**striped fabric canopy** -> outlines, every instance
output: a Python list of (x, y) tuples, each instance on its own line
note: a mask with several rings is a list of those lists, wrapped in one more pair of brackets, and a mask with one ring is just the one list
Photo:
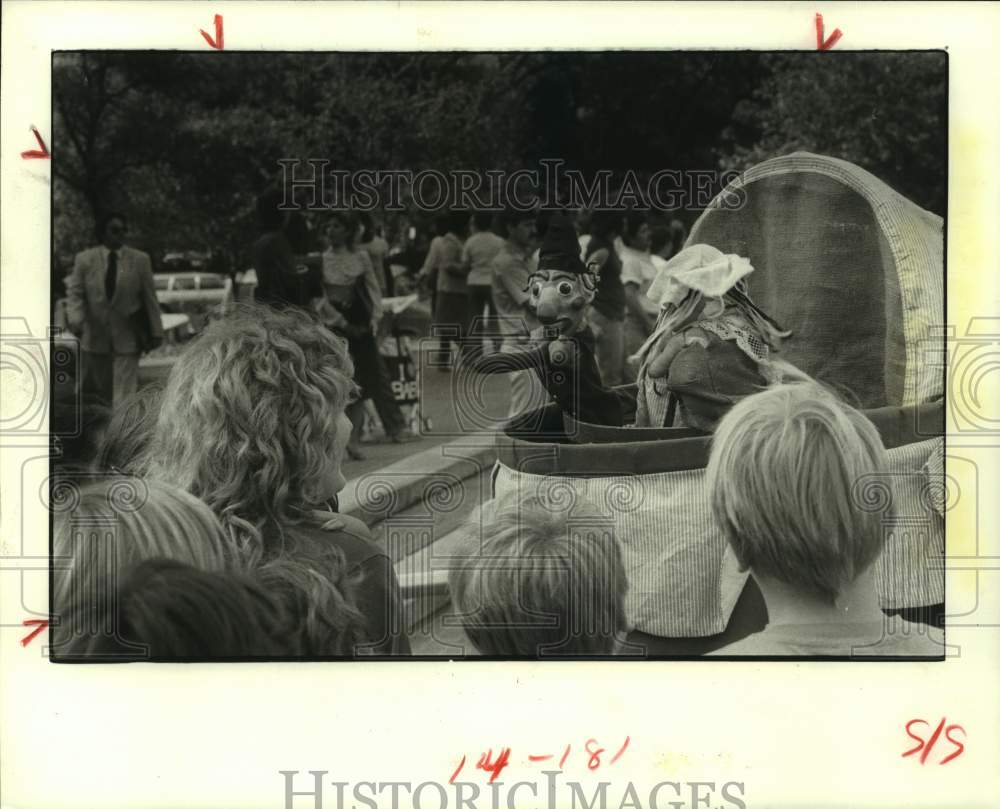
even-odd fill
[[(516, 423), (497, 436), (498, 461), (493, 480), (494, 496), (522, 501), (536, 495), (564, 511), (570, 542), (576, 530), (602, 528), (620, 544), (629, 585), (625, 608), (634, 629), (668, 639), (704, 637), (721, 633), (727, 625), (746, 580), (712, 515), (703, 483), (711, 438), (676, 429), (641, 430), (583, 425), (564, 419), (557, 406), (552, 404), (538, 414), (526, 414), (520, 424), (531, 422), (532, 433), (519, 431)], [(944, 405), (942, 400), (917, 407), (888, 407), (865, 411), (888, 449), (889, 469), (857, 484), (856, 506), (882, 514), (886, 545), (873, 570), (881, 606), (891, 608), (926, 606), (944, 602), (944, 522), (939, 498), (945, 483), (938, 458), (943, 447)], [(600, 526), (579, 523), (576, 507), (580, 502), (596, 508), (604, 518)], [(644, 440), (630, 440), (642, 433)]]
[(801, 152), (762, 162), (731, 182), (694, 224), (687, 245), (704, 243), (748, 258), (756, 270), (747, 279), (751, 296), (761, 308), (794, 333), (780, 355), (813, 376), (856, 397), (854, 403), (862, 407), (917, 404), (943, 393), (943, 368), (927, 363), (928, 347), (943, 344), (944, 307), (943, 224), (941, 217), (922, 209), (858, 166), (833, 158)]

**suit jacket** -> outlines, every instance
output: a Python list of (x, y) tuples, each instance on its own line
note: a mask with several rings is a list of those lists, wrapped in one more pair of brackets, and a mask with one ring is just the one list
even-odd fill
[(151, 336), (162, 340), (163, 331), (159, 305), (156, 296), (150, 259), (146, 253), (127, 247), (119, 248), (118, 272), (115, 291), (111, 302), (107, 300), (105, 286), (107, 267), (104, 248), (99, 246), (77, 253), (72, 272), (67, 282), (67, 321), (72, 331), (81, 336), (82, 349), (93, 353), (130, 354), (140, 353), (137, 333), (129, 318), (144, 307), (148, 316)]

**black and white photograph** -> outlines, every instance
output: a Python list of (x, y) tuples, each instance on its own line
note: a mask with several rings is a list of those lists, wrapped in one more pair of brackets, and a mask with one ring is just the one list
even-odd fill
[(838, 50), (824, 51), (653, 50), (329, 52), (70, 50), (52, 53), (51, 210), (51, 657), (55, 662), (401, 660), (943, 660), (945, 656), (945, 363), (945, 239), (948, 213), (949, 55), (945, 50)]

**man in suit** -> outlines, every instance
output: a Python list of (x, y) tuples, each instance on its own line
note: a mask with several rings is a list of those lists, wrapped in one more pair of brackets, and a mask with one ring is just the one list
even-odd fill
[(123, 245), (127, 220), (117, 212), (103, 217), (99, 223), (98, 234), (102, 244), (77, 254), (72, 272), (67, 280), (67, 321), (71, 330), (81, 338), (83, 377), (83, 391), (97, 394), (114, 406), (137, 389), (139, 356), (163, 343), (163, 331), (149, 255)]

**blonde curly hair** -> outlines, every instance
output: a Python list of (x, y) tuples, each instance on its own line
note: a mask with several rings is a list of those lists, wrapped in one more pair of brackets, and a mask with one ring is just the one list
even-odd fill
[(171, 370), (145, 461), (149, 476), (163, 480), (195, 495), (211, 508), (251, 569), (272, 588), (286, 587), (309, 603), (309, 624), (347, 629), (362, 618), (352, 605), (354, 580), (347, 580), (343, 551), (303, 528), (319, 526), (314, 511), (323, 509), (336, 491), (332, 483), (339, 475), (340, 459), (336, 456), (337, 424), (355, 391), (352, 362), (345, 343), (303, 310), (239, 305), (222, 318), (208, 325)]
[(262, 557), (272, 557), (286, 550), (287, 528), (301, 523), (309, 511), (322, 508), (335, 493), (329, 485), (338, 470), (334, 449), (338, 421), (354, 392), (353, 365), (345, 342), (301, 310), (275, 310), (268, 307), (241, 305), (223, 318), (210, 324), (174, 366), (167, 382), (147, 460), (150, 474), (191, 492), (212, 507), (229, 535), (244, 545), (259, 545)]

